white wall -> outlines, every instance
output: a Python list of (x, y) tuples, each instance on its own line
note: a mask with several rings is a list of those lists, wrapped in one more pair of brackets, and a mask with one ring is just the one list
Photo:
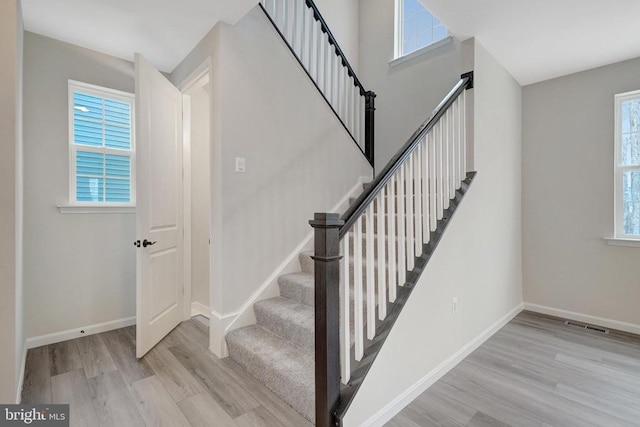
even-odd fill
[(132, 243), (135, 238), (135, 214), (89, 214), (61, 215), (55, 205), (67, 203), (69, 198), (69, 167), (67, 81), (71, 79), (130, 92), (134, 91), (133, 63), (125, 61), (28, 32), (25, 36), (24, 74), (25, 146), (25, 279), (26, 332), (29, 338), (124, 318), (135, 316), (135, 252)]
[(22, 63), (22, 18), (19, 0), (9, 0), (0, 4), (0, 90), (0, 236), (0, 319), (0, 343), (0, 362), (0, 403), (15, 403), (19, 392), (19, 377), (21, 369), (24, 340), (22, 309), (21, 254), (22, 222), (21, 216), (22, 210), (22, 179), (21, 175), (22, 125), (21, 99), (22, 81), (21, 73)]
[(209, 288), (209, 267), (210, 205), (210, 163), (209, 159), (210, 155), (210, 120), (209, 93), (201, 87), (197, 87), (189, 92), (191, 108), (191, 233), (191, 294), (192, 302), (196, 302), (208, 307), (210, 295)]
[[(368, 421), (380, 425), (409, 401), (397, 401), (395, 406), (387, 406), (412, 387), (421, 392), (436, 368), (508, 314), (517, 311), (522, 300), (520, 163), (521, 159), (521, 87), (480, 44), (476, 42), (475, 47), (475, 160), (478, 174), (385, 343), (345, 418), (345, 426), (359, 426)], [(459, 297), (458, 313), (453, 317), (451, 309), (453, 297)]]
[(640, 325), (640, 248), (609, 247), (602, 238), (613, 236), (614, 218), (614, 94), (640, 89), (640, 59), (635, 59), (527, 86), (523, 90), (523, 210), (524, 298), (526, 302), (632, 324)]
[(457, 41), (404, 63), (390, 67), (389, 62), (394, 59), (394, 0), (361, 0), (360, 17), (360, 70), (359, 75), (365, 88), (376, 92), (375, 133), (375, 161), (376, 171), (380, 171), (384, 166), (446, 95), (460, 78), (460, 47)]
[[(338, 122), (330, 109), (260, 10), (256, 8), (234, 27), (219, 23), (212, 31), (172, 74), (172, 80), (178, 83), (208, 57), (212, 62), (212, 112), (213, 134), (211, 152), (213, 209), (212, 214), (213, 290), (211, 309), (219, 315), (234, 315), (276, 268), (312, 230), (308, 223), (314, 212), (330, 209), (354, 186), (360, 176), (371, 176), (371, 170), (362, 154)], [(234, 160), (238, 156), (246, 159), (246, 174), (234, 173)]]

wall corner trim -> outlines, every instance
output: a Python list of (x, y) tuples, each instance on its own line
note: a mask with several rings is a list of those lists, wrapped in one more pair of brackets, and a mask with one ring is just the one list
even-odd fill
[(133, 317), (124, 318), (97, 324), (90, 325), (35, 337), (28, 338), (26, 341), (26, 348), (29, 349), (35, 348), (46, 345), (52, 344), (99, 333), (131, 326), (136, 324), (136, 316), (131, 316)]
[(465, 358), (480, 346), (499, 330), (509, 322), (524, 309), (524, 304), (520, 303), (497, 321), (440, 364), (417, 382), (382, 408), (363, 423), (363, 426), (382, 426), (389, 421), (405, 407), (452, 369)]
[(624, 332), (640, 335), (640, 325), (586, 314), (550, 307), (524, 302), (524, 310), (526, 310), (547, 315), (595, 325), (617, 330)]
[(210, 319), (211, 315), (211, 311), (208, 307), (201, 303), (197, 302), (192, 302), (191, 305), (191, 317), (197, 316), (199, 315), (204, 317), (208, 319)]

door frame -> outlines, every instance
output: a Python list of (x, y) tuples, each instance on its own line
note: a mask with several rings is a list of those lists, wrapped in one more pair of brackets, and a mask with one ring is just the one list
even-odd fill
[[(186, 93), (197, 84), (207, 74), (211, 82), (211, 62), (208, 58), (193, 71), (177, 86), (183, 97), (183, 194), (184, 252), (184, 266), (183, 271), (184, 289), (183, 312), (183, 320), (189, 320), (193, 315), (200, 314), (210, 319), (211, 315), (209, 306), (209, 312), (205, 313), (200, 312), (196, 313), (192, 311), (192, 288), (191, 265), (192, 224), (191, 217), (191, 190), (192, 186), (191, 179), (191, 111), (190, 96)], [(209, 106), (211, 110), (211, 97), (209, 97)], [(210, 262), (210, 273), (211, 271), (211, 260)], [(210, 140), (212, 135), (210, 130)]]

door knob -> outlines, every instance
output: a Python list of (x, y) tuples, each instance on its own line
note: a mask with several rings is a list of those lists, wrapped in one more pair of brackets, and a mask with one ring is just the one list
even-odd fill
[(144, 239), (143, 243), (142, 241), (142, 246), (146, 248), (148, 246), (154, 245), (158, 242), (156, 241), (151, 242), (146, 239)]
[(133, 242), (133, 245), (139, 248), (141, 245), (141, 244), (140, 240), (137, 240)]

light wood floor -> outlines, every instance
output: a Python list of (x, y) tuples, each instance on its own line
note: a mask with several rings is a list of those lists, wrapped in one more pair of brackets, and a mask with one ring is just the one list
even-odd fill
[(208, 337), (207, 328), (199, 322), (192, 320), (180, 325), (140, 361), (135, 359), (135, 326), (29, 350), (27, 357), (24, 387), (22, 397), (23, 403), (70, 403), (71, 427), (100, 426), (127, 427), (131, 426), (166, 427), (210, 426), (223, 427), (274, 426), (307, 427), (311, 424), (248, 374), (229, 358), (219, 360), (207, 350)]
[[(585, 426), (611, 427), (618, 426), (640, 426), (640, 338), (623, 334), (602, 335), (565, 326), (560, 321), (524, 312), (502, 329), (388, 423), (390, 427), (463, 426), (554, 426), (558, 427)], [(230, 359), (218, 359), (207, 350), (208, 335), (205, 325), (193, 320), (182, 324), (140, 361), (135, 360), (135, 328), (131, 327), (29, 350), (27, 358), (23, 403), (71, 403), (71, 426), (214, 426), (218, 427), (269, 426), (309, 427), (309, 423)]]
[(640, 337), (620, 333), (603, 335), (566, 326), (561, 320), (523, 312), (409, 405), (386, 425), (391, 427), (462, 426), (518, 426), (555, 426), (559, 427), (582, 426), (612, 427), (617, 426), (640, 426)]

